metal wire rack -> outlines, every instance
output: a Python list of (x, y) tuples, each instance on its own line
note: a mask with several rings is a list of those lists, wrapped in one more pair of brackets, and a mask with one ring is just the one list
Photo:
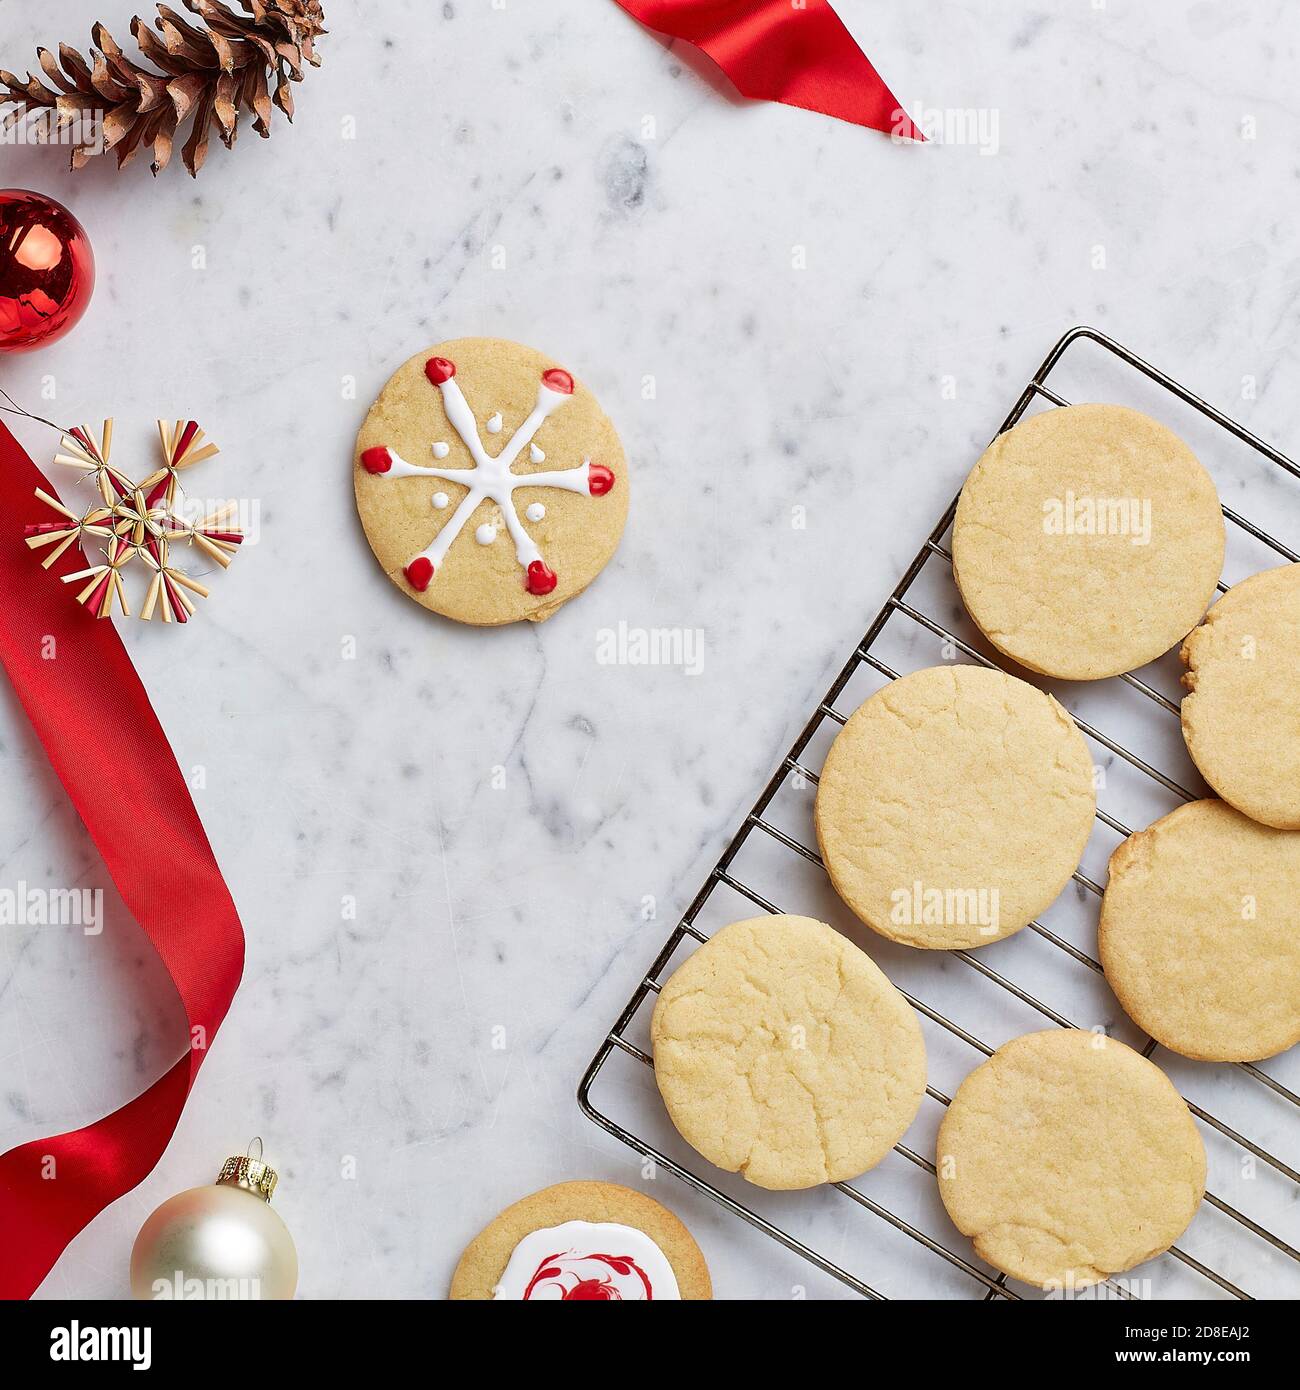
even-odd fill
[[(808, 766), (818, 741), (847, 721), (834, 704), (864, 670), (888, 682), (902, 673), (877, 653), (882, 634), (895, 619), (911, 626), (926, 640), (944, 644), (945, 654), (989, 666), (1001, 665), (996, 653), (957, 633), (958, 620), (940, 621), (912, 597), (929, 571), (940, 568), (944, 590), (926, 607), (958, 611), (947, 537), (957, 507), (954, 500), (813, 712), (598, 1049), (578, 1088), (582, 1111), (604, 1130), (861, 1295), (878, 1300), (887, 1296), (824, 1250), (748, 1204), (771, 1195), (742, 1184), (745, 1202), (723, 1190), (723, 1178), (696, 1155), (679, 1161), (596, 1106), (591, 1092), (613, 1056), (626, 1057), (653, 1068), (652, 1056), (628, 1036), (645, 1003), (658, 993), (675, 954), (709, 939), (697, 922), (708, 903), (722, 887), (766, 913), (801, 910), (792, 902), (779, 905), (747, 882), (736, 861), (755, 835), (824, 878), (821, 857), (769, 811), (788, 780), (815, 787), (818, 775)], [(1123, 346), (1091, 327), (1071, 329), (1055, 344), (1001, 426), (1000, 433), (1018, 422), (1031, 405), (1048, 408), (1069, 402), (1047, 383), (1073, 345), (1086, 342), (1145, 379), (1142, 389), (1169, 395), (1247, 447), (1253, 464), (1265, 460), (1299, 480), (1300, 466)], [(1005, 1277), (983, 1265), (958, 1233), (938, 1222), (936, 1233), (869, 1193), (871, 1175), (830, 1185), (853, 1204), (958, 1272), (958, 1295), (1017, 1300)], [(1243, 1170), (1260, 1168), (1283, 1187), (1279, 1208), (1296, 1212), (1300, 1173), (1280, 1156), (1185, 1095), (1193, 1114)], [(1211, 1189), (1204, 1202), (1225, 1218), (1239, 1249), (1231, 1262), (1250, 1271), (1262, 1251), (1293, 1276), (1300, 1270), (1300, 1250)], [(916, 956), (952, 958), (1027, 1009), (1058, 1027), (1078, 1025), (1028, 987), (991, 966), (988, 946), (980, 952), (912, 952)], [(1145, 779), (1184, 802), (1198, 795), (1124, 742), (1084, 719), (1075, 707), (1075, 721), (1124, 774)], [(1263, 1067), (1242, 1062), (1234, 1070), (1271, 1105), (1282, 1107), (1281, 1129), (1292, 1142), (1299, 1136), (1300, 1096)], [(1176, 1261), (1196, 1275), (1196, 1296), (1254, 1297), (1231, 1277), (1177, 1246), (1154, 1264)], [(1020, 936), (1034, 933), (1052, 948), (1051, 972), (1083, 970), (1101, 979), (1101, 966), (1089, 951), (1039, 921)], [(976, 1054), (966, 1071), (996, 1049), (911, 989), (902, 989), (911, 1006), (942, 1033)], [(1230, 525), (1277, 556), (1295, 563), (1300, 555), (1226, 504), (1222, 510)], [(1178, 715), (1178, 704), (1140, 676), (1128, 673), (1117, 679), (1168, 715)], [(933, 1178), (937, 1172), (931, 1160), (900, 1142), (895, 1154)], [(1099, 899), (1103, 887), (1081, 869), (1073, 876), (1081, 899)], [(1145, 1279), (1139, 1295), (1128, 1281), (1109, 1280), (1109, 1296), (1134, 1299), (1159, 1280)], [(1130, 826), (1098, 805), (1097, 821), (1122, 838)], [(925, 1094), (938, 1105), (947, 1106), (951, 1097), (931, 1084)], [(1158, 1049), (1155, 1041), (1140, 1034), (1135, 1044), (1148, 1057)], [(1068, 687), (1057, 696), (1069, 707), (1076, 704)], [(782, 897), (792, 875), (781, 872)], [(869, 1230), (861, 1248), (874, 1248)], [(799, 1211), (786, 1201), (781, 1214)]]

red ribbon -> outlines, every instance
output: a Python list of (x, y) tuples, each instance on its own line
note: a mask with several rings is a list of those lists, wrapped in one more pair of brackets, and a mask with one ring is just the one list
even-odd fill
[(708, 54), (746, 97), (772, 100), (826, 114), (859, 125), (919, 141), (923, 138), (827, 0), (616, 0), (634, 18), (661, 33), (686, 40)]
[(85, 1128), (25, 1144), (0, 1155), (0, 1297), (27, 1297), (38, 1287), (68, 1244), (101, 1210), (144, 1180), (160, 1158), (173, 1133), (210, 1042), (225, 1016), (242, 974), (244, 942), (238, 915), (163, 729), (112, 622), (92, 617), (55, 576), (83, 563), (75, 547), (50, 572), (42, 571), (23, 542), (20, 518), (30, 513), (35, 487), (53, 488), (7, 429), (0, 423), (0, 658), (55, 770), (105, 862), (121, 897), (165, 962), (190, 1022), (190, 1049), (159, 1081), (124, 1107)]

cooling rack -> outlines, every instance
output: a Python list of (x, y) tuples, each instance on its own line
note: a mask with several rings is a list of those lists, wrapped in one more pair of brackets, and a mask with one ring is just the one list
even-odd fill
[[(949, 535), (957, 504), (954, 500), (816, 707), (598, 1049), (578, 1088), (580, 1108), (602, 1129), (857, 1293), (872, 1299), (902, 1296), (977, 1297), (1008, 1300), (1040, 1296), (985, 1265), (942, 1214), (932, 1162), (914, 1144), (917, 1130), (935, 1130), (955, 1084), (1007, 1038), (1048, 1025), (1102, 1027), (1158, 1061), (1179, 1087), (1200, 1125), (1210, 1159), (1209, 1187), (1201, 1211), (1176, 1248), (1092, 1294), (1119, 1298), (1300, 1296), (1300, 1253), (1277, 1231), (1294, 1228), (1299, 1186), (1300, 1100), (1294, 1055), (1258, 1065), (1191, 1064), (1164, 1050), (1127, 1020), (1106, 987), (1095, 953), (1096, 914), (1106, 856), (1121, 839), (1181, 802), (1206, 794), (1181, 745), (1174, 660), (1111, 680), (1071, 686), (1026, 677), (1056, 693), (1094, 748), (1099, 774), (1097, 825), (1071, 889), (1024, 932), (975, 952), (912, 952), (864, 932), (831, 893), (810, 823), (819, 763), (836, 731), (869, 693), (908, 670), (953, 660), (1003, 667), (1025, 678), (970, 628), (952, 579)], [(932, 1084), (951, 1074), (949, 1092), (929, 1084), (918, 1121), (882, 1166), (856, 1179), (801, 1193), (770, 1194), (712, 1168), (674, 1134), (649, 1077), (648, 1014), (666, 976), (717, 928), (754, 911), (797, 912), (831, 921), (867, 947), (923, 1019)], [(1069, 404), (1061, 377), (1077, 377), (1076, 399), (1113, 400), (1138, 406), (1177, 428), (1217, 478), (1230, 537), (1226, 576), (1235, 565), (1238, 578), (1298, 554), (1227, 502), (1246, 498), (1300, 527), (1298, 465), (1118, 342), (1082, 325), (1057, 341), (1003, 423), (999, 434), (1031, 412)], [(640, 1076), (611, 1075), (617, 1065)]]

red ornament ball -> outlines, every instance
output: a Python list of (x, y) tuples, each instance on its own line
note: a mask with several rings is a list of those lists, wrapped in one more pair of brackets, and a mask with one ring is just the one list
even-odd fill
[(41, 194), (18, 189), (0, 189), (0, 352), (21, 352), (45, 346), (61, 338), (79, 321), (91, 299), (95, 278), (94, 256), (84, 227), (64, 206)]

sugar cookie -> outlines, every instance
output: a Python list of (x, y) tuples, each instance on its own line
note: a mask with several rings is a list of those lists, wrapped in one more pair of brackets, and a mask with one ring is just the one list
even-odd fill
[(941, 1197), (956, 1227), (972, 1238), (977, 1254), (1007, 1275), (1041, 1287), (1078, 1288), (1099, 1282), (1168, 1250), (1188, 1226), (1205, 1191), (1206, 1161), (1203, 1144), (1188, 1108), (1164, 1073), (1132, 1049), (1103, 1035), (1069, 1028), (1024, 1035), (1004, 1045), (962, 1082), (939, 1128), (936, 1163)]
[(1096, 815), (1093, 769), (1084, 740), (1068, 714), (1051, 696), (1001, 671), (963, 665), (929, 668), (898, 679), (869, 698), (840, 731), (824, 763), (815, 806), (815, 825), (824, 861), (838, 894), (868, 926), (887, 937), (919, 948), (950, 949), (982, 946), (1018, 931), (1052, 903), (1077, 867)]
[(1254, 1061), (1273, 1056), (1300, 1041), (1300, 832), (1264, 827), (1223, 802), (1209, 799), (1186, 804), (1128, 839), (1113, 853), (1099, 924), (1100, 958), (1109, 983), (1130, 1017), (1159, 1043), (1187, 1057), (1217, 1061)]
[(680, 1220), (658, 1202), (638, 1191), (600, 1181), (573, 1181), (549, 1187), (520, 1200), (498, 1215), (466, 1248), (453, 1275), (450, 1296), (453, 1300), (553, 1301), (625, 1301), (706, 1300), (713, 1297), (709, 1273), (700, 1248)]
[(624, 526), (628, 504), (626, 465), (617, 433), (589, 390), (543, 354), (509, 341), (469, 338), (442, 343), (410, 359), (392, 376), (366, 418), (356, 445), (355, 492), (363, 529), (381, 565), (395, 585), (426, 608), (471, 625), (497, 625), (524, 619), (541, 622), (585, 588), (613, 556)]
[(742, 921), (725, 927), (684, 962), (664, 985), (651, 1020), (656, 1078), (672, 1120), (684, 1138), (709, 1161), (768, 1190), (799, 1189), (855, 1177), (877, 1164), (903, 1135), (917, 1112), (926, 1084), (924, 1043), (916, 1014), (869, 957), (829, 926), (808, 918), (779, 915)]
[(952, 538), (955, 577), (968, 611), (990, 642), (1027, 669), (1069, 680), (1092, 680), (1134, 670), (1176, 646), (1201, 619), (1215, 591), (1225, 555), (1225, 526), (1214, 483), (1186, 444), (1164, 426), (1136, 411), (1115, 405), (1085, 404), (1055, 408), (1022, 421), (990, 444), (965, 483), (957, 509)]
[(1221, 797), (1255, 820), (1277, 828), (1300, 829), (1300, 564), (1290, 564), (1252, 576), (1233, 587), (1212, 607), (1206, 619), (1188, 638), (1180, 653), (1188, 669), (1182, 680), (1188, 690), (1181, 707), (1183, 733), (1191, 756), (1208, 783)]

